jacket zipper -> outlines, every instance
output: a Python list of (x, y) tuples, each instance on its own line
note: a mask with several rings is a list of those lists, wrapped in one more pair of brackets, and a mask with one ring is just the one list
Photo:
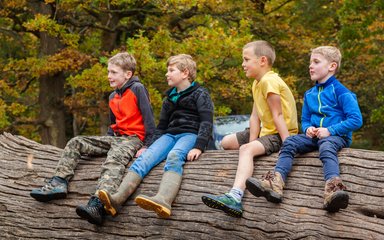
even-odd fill
[(318, 97), (319, 107), (318, 109), (319, 113), (323, 115), (324, 117), (323, 116), (320, 120), (319, 126), (322, 127), (323, 123), (323, 121), (326, 116), (325, 114), (321, 112), (321, 108), (322, 106), (321, 102), (320, 95), (323, 90), (323, 89), (322, 85), (320, 88), (319, 86), (319, 90)]

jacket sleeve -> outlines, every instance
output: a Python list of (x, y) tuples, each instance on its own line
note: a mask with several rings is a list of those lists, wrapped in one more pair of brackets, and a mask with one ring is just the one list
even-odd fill
[(149, 96), (147, 89), (141, 84), (137, 84), (137, 85), (134, 92), (138, 101), (138, 106), (140, 111), (143, 118), (145, 133), (144, 145), (147, 146), (148, 142), (152, 139), (155, 129), (155, 125), (154, 120), (153, 111), (150, 103)]
[(111, 125), (116, 123), (116, 120), (114, 115), (112, 111), (110, 110), (109, 116), (110, 120), (110, 125), (108, 127), (107, 135), (110, 136), (114, 136), (114, 132), (112, 128), (111, 129)]
[(213, 121), (214, 110), (214, 106), (210, 96), (205, 88), (199, 96), (196, 103), (197, 104), (197, 108), (200, 118), (200, 124), (197, 138), (195, 143), (194, 148), (201, 149), (199, 150), (204, 151), (208, 143), (208, 142), (212, 135)]
[[(109, 109), (109, 115), (110, 123), (108, 127), (107, 134), (109, 136), (114, 136), (114, 132), (112, 128), (111, 129), (111, 125), (116, 123), (116, 118), (114, 114), (111, 109), (110, 107)], [(111, 100), (114, 95), (114, 91), (113, 93), (111, 93), (109, 97), (109, 101)]]
[(301, 124), (302, 130), (305, 135), (307, 128), (311, 127), (312, 126), (311, 121), (311, 115), (310, 110), (308, 104), (308, 100), (305, 93), (304, 97), (304, 101), (302, 109)]
[(332, 135), (343, 136), (350, 132), (354, 131), (360, 128), (363, 124), (362, 117), (356, 96), (351, 92), (347, 93), (344, 93), (338, 97), (338, 101), (343, 110), (344, 113), (346, 118), (345, 120), (341, 122), (328, 127), (328, 129), (331, 134)]
[(168, 115), (171, 105), (170, 107), (169, 103), (166, 98), (163, 101), (162, 107), (161, 109), (159, 122), (156, 129), (155, 129), (154, 133), (148, 141), (148, 145), (145, 146), (149, 146), (161, 136), (167, 128), (168, 126), (169, 119), (169, 115)]

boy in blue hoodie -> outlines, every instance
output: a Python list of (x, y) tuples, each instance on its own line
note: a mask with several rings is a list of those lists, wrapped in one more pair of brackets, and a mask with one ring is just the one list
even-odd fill
[(252, 178), (248, 178), (246, 182), (247, 189), (255, 196), (264, 196), (268, 201), (277, 203), (281, 202), (283, 194), (283, 189), (288, 175), (291, 170), (293, 161), (295, 155), (310, 152), (315, 150), (319, 150), (319, 157), (323, 164), (324, 177), (326, 181), (324, 195), (324, 209), (330, 212), (336, 212), (348, 206), (349, 197), (345, 187), (340, 177), (339, 164), (337, 154), (342, 148), (350, 146), (352, 139), (352, 132), (358, 129), (362, 126), (362, 117), (355, 94), (342, 85), (334, 76), (337, 72), (340, 66), (341, 60), (341, 53), (336, 47), (326, 46), (322, 46), (312, 50), (310, 60), (309, 71), (312, 81), (316, 81), (316, 85), (307, 91), (304, 96), (304, 104), (302, 110), (302, 126), (303, 134), (288, 137), (283, 144), (274, 172), (269, 172), (259, 180)]

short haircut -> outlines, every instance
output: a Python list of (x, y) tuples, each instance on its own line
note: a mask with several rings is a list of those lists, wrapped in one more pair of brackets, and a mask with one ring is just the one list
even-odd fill
[(243, 48), (244, 49), (251, 47), (252, 47), (256, 56), (259, 57), (265, 56), (267, 59), (270, 67), (271, 66), (272, 67), (276, 57), (275, 51), (273, 47), (269, 42), (262, 40), (258, 40), (256, 41), (250, 42), (246, 44)]
[(331, 46), (321, 46), (311, 50), (311, 54), (319, 54), (323, 56), (330, 62), (335, 62), (337, 65), (335, 72), (338, 72), (341, 66), (341, 58), (342, 58), (340, 50), (338, 48)]
[(183, 71), (187, 69), (189, 72), (189, 81), (192, 82), (195, 80), (196, 76), (196, 72), (197, 66), (196, 68), (196, 63), (190, 55), (186, 54), (181, 54), (173, 56), (172, 56), (168, 58), (167, 63), (167, 67), (170, 65), (176, 65), (177, 68), (181, 71)]
[(108, 60), (108, 64), (112, 64), (116, 65), (120, 67), (125, 71), (131, 71), (133, 76), (136, 68), (136, 61), (134, 57), (130, 54), (126, 52), (121, 52), (123, 53), (118, 53), (112, 57)]

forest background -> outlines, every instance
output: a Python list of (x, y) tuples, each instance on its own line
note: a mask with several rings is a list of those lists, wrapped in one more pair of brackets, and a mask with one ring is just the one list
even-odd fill
[(301, 1), (283, 0), (79, 0), (18, 0), (10, 1), (0, 0), (0, 131), (12, 132), (43, 143), (63, 147), (70, 138), (77, 135), (96, 135), (105, 134), (108, 124), (108, 96), (111, 91), (107, 78), (106, 65), (108, 58), (120, 51), (128, 51), (134, 55), (138, 63), (136, 73), (149, 90), (154, 113), (158, 118), (164, 91), (168, 88), (165, 81), (166, 61), (169, 56), (181, 53), (191, 54), (198, 63), (198, 82), (210, 90), (215, 106), (215, 115), (250, 114), (252, 106), (251, 86), (253, 79), (246, 79), (242, 69), (242, 48), (245, 43), (259, 39), (267, 40), (274, 45), (277, 55), (274, 68), (289, 85), (295, 96), (300, 117), (304, 91), (314, 85), (309, 78), (308, 67), (310, 50), (321, 45), (332, 45), (340, 48), (343, 55), (341, 70), (336, 77), (357, 95), (364, 120), (364, 126), (354, 134), (354, 147), (384, 150), (384, 68), (383, 63), (384, 23), (383, 19), (384, 1), (380, 0), (305, 0)]

